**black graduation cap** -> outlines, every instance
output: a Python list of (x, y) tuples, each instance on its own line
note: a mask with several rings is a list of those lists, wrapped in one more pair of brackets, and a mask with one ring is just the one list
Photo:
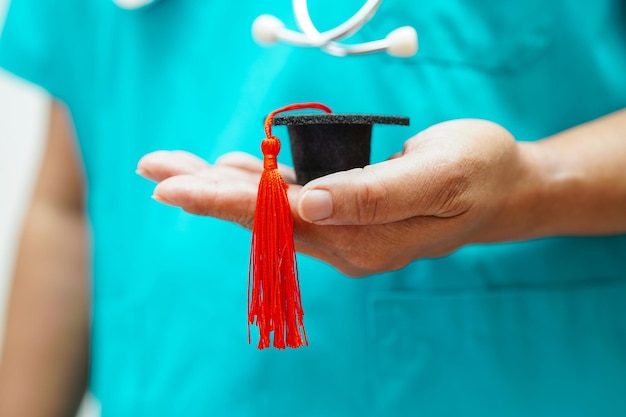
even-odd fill
[(294, 166), (298, 184), (303, 185), (313, 179), (335, 172), (364, 167), (370, 163), (372, 126), (376, 124), (409, 125), (409, 117), (373, 115), (324, 113), (322, 114), (297, 114), (277, 116), (273, 119), (273, 125), (287, 125), (291, 146)]

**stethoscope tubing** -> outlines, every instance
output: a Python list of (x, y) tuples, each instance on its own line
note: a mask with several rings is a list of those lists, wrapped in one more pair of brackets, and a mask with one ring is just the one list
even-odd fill
[[(262, 34), (271, 39), (270, 44), (278, 40), (297, 46), (319, 48), (329, 54), (341, 57), (351, 55), (362, 55), (385, 51), (396, 56), (412, 56), (417, 50), (417, 36), (414, 29), (410, 27), (399, 28), (383, 39), (368, 42), (353, 44), (344, 44), (337, 41), (353, 35), (366, 24), (377, 12), (383, 0), (367, 0), (355, 14), (343, 23), (327, 31), (320, 32), (312, 21), (308, 7), (307, 0), (291, 0), (297, 25), (301, 32), (285, 28), (281, 21), (272, 16), (266, 15), (260, 16), (253, 25), (253, 32), (256, 40), (262, 43), (269, 43), (258, 37), (257, 29), (261, 26)], [(128, 10), (139, 9), (153, 5), (162, 0), (112, 0), (120, 7)], [(266, 25), (257, 25), (258, 21), (262, 21)]]
[(321, 33), (313, 23), (308, 9), (307, 0), (292, 0), (292, 3), (297, 24), (300, 29), (309, 39), (311, 46), (323, 46), (330, 42), (350, 36), (356, 32), (373, 17), (383, 0), (368, 0), (361, 8), (358, 12), (345, 22), (334, 28)]
[(406, 57), (414, 55), (417, 51), (417, 34), (414, 28), (407, 26), (400, 27), (390, 33), (383, 39), (363, 43), (351, 44), (345, 44), (338, 41), (355, 33), (365, 25), (377, 12), (383, 0), (367, 0), (363, 6), (350, 18), (336, 27), (321, 33), (312, 21), (306, 0), (291, 0), (297, 25), (300, 31), (289, 30), (277, 17), (270, 15), (261, 15), (253, 22), (253, 36), (259, 43), (268, 45), (280, 41), (302, 47), (319, 48), (325, 52), (335, 56), (360, 55), (386, 51), (391, 55), (399, 57)]
[(113, 0), (114, 3), (121, 8), (125, 9), (130, 10), (140, 9), (151, 5), (160, 1), (161, 0)]

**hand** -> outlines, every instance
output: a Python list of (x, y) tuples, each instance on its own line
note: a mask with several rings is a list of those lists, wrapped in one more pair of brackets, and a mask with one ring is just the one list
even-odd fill
[[(493, 123), (477, 120), (457, 120), (432, 126), (407, 141), (402, 152), (385, 162), (322, 177), (303, 186), (289, 185), (289, 196), (294, 216), (294, 235), (297, 250), (329, 263), (348, 275), (359, 276), (401, 268), (414, 259), (443, 256), (468, 243), (514, 240), (528, 223), (528, 216), (523, 214), (529, 196), (533, 195), (532, 172), (524, 161), (522, 148), (505, 129)], [(139, 163), (138, 173), (159, 183), (154, 191), (154, 198), (161, 202), (181, 207), (190, 213), (214, 217), (238, 223), (248, 228), (252, 226), (258, 182), (263, 166), (262, 161), (243, 153), (226, 154), (212, 166), (189, 153), (160, 151), (145, 156)], [(281, 170), (287, 182), (294, 182), (294, 171), (283, 166)]]

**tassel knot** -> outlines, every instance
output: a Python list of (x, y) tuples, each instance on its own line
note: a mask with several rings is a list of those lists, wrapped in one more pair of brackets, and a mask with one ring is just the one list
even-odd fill
[(264, 169), (269, 170), (276, 169), (278, 168), (277, 161), (277, 156), (280, 151), (281, 147), (280, 141), (276, 137), (272, 136), (272, 137), (264, 139), (262, 142), (261, 147), (264, 157)]

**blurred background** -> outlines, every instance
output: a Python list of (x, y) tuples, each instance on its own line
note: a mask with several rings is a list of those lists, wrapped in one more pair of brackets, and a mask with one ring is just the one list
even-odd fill
[[(2, 339), (4, 331), (4, 321), (11, 274), (21, 225), (33, 187), (43, 148), (48, 119), (48, 109), (50, 98), (44, 91), (19, 79), (0, 69), (0, 241), (0, 352), (2, 348)], [(96, 417), (99, 413), (96, 405), (89, 397), (78, 416), (82, 417)], [(0, 0), (0, 33), (3, 24), (9, 0)]]

